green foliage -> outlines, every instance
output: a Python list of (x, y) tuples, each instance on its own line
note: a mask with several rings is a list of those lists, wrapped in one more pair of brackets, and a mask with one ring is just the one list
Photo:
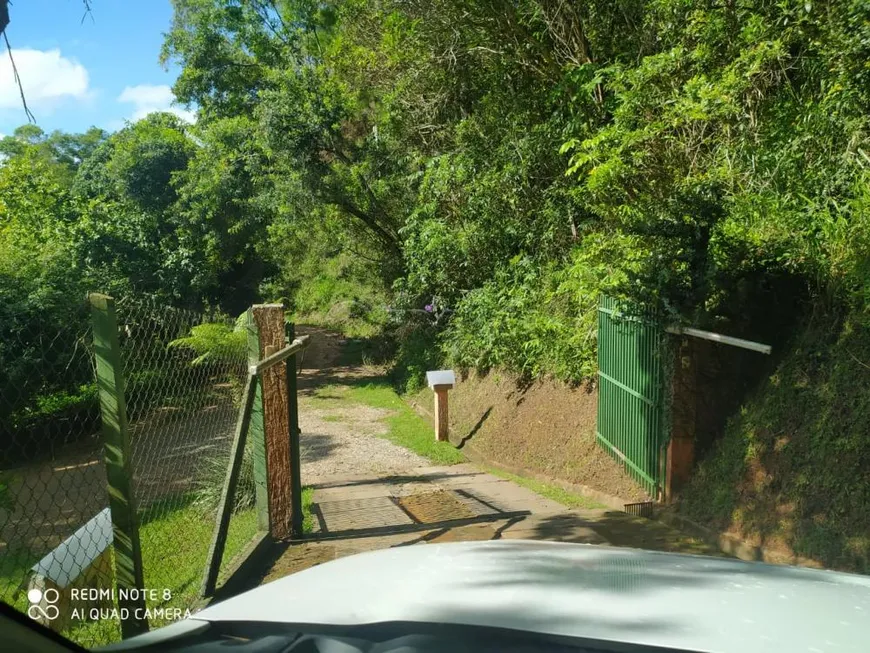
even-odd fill
[(426, 386), (426, 372), (430, 370), (441, 369), (444, 357), (437, 343), (438, 332), (433, 325), (410, 320), (394, 331), (398, 344), (391, 376), (394, 383), (402, 392), (411, 394), (416, 392)]
[(173, 114), (151, 114), (142, 120), (129, 125), (102, 143), (80, 167), (72, 185), (73, 194), (81, 205), (81, 213), (74, 230), (75, 258), (88, 268), (100, 271), (111, 279), (127, 279), (132, 291), (146, 293), (195, 308), (203, 304), (202, 289), (191, 283), (197, 272), (198, 252), (181, 239), (183, 225), (175, 210), (177, 178), (186, 170), (196, 148), (182, 123)]
[(191, 283), (196, 293), (220, 305), (228, 312), (237, 313), (245, 309), (256, 297), (259, 284), (265, 275), (273, 270), (266, 261), (267, 226), (274, 218), (278, 199), (273, 196), (271, 171), (267, 166), (267, 154), (257, 132), (255, 122), (244, 117), (234, 116), (213, 121), (205, 128), (195, 130), (198, 145), (184, 172), (177, 177), (178, 203), (172, 208), (178, 223), (177, 235), (181, 249), (175, 256), (179, 264), (189, 266), (191, 270)]
[(82, 335), (86, 317), (82, 304), (87, 280), (87, 274), (70, 261), (73, 248), (71, 230), (75, 214), (65, 176), (59, 165), (37, 155), (29, 146), (21, 154), (0, 166), (0, 394), (4, 399), (0, 404), (0, 425), (12, 414), (37, 410), (32, 398), (39, 393), (50, 394), (57, 391), (72, 391), (87, 380), (90, 370), (86, 358), (77, 356), (77, 339)]
[(170, 341), (168, 347), (183, 347), (194, 351), (198, 356), (190, 362), (193, 366), (211, 363), (230, 363), (244, 359), (247, 345), (246, 313), (237, 320), (235, 327), (231, 327), (223, 323), (205, 323), (191, 327), (191, 335)]
[(165, 212), (176, 199), (172, 183), (173, 176), (186, 168), (194, 152), (194, 144), (186, 134), (184, 124), (171, 113), (155, 113), (129, 126), (112, 136), (110, 140), (111, 155), (105, 166), (105, 172), (115, 187), (103, 190), (110, 198), (115, 192), (141, 211), (160, 214)]
[(97, 397), (97, 391), (95, 382), (81, 386), (78, 391), (73, 393), (66, 391), (62, 391), (55, 393), (38, 397), (36, 404), (37, 406), (37, 414), (48, 414), (58, 412), (75, 407), (93, 400)]
[(377, 251), (363, 243), (354, 241), (353, 235), (335, 231), (337, 218), (327, 212), (325, 221), (316, 213), (312, 216), (279, 216), (269, 227), (269, 245), (271, 261), (281, 271), (260, 288), (263, 295), (272, 299), (285, 301), (292, 307), (295, 322), (317, 324), (338, 330), (352, 337), (369, 337), (380, 331), (388, 319), (386, 308), (389, 301), (388, 293), (379, 280), (380, 271)]
[(493, 280), (467, 294), (460, 303), (450, 328), (445, 335), (444, 348), (449, 361), (460, 367), (478, 369), (504, 368), (532, 378), (549, 373), (564, 380), (573, 380), (590, 377), (596, 369), (595, 352), (597, 321), (597, 299), (600, 283), (580, 261), (565, 271), (552, 266), (542, 269), (526, 257), (516, 257), (509, 268), (499, 272)]
[[(216, 454), (206, 458), (203, 463), (201, 475), (197, 482), (194, 504), (208, 516), (215, 516), (219, 508), (228, 467), (230, 461), (223, 450)], [(244, 446), (236, 491), (231, 509), (235, 513), (253, 508), (256, 500), (256, 489), (253, 459), (253, 447), (249, 437)]]
[(94, 127), (81, 134), (72, 134), (56, 131), (48, 135), (36, 125), (26, 124), (15, 129), (12, 136), (6, 136), (0, 139), (0, 157), (11, 160), (20, 157), (26, 153), (30, 153), (47, 162), (59, 164), (59, 170), (69, 179), (76, 171), (79, 165), (93, 153), (94, 149), (109, 136), (104, 130)]
[(827, 566), (866, 573), (870, 570), (870, 515), (866, 508), (870, 499), (870, 482), (865, 471), (870, 449), (865, 427), (870, 415), (870, 394), (867, 383), (870, 361), (870, 334), (865, 317), (852, 314), (844, 320), (832, 314), (820, 314), (797, 333), (792, 342), (782, 344), (786, 353), (765, 383), (761, 384), (729, 424), (724, 437), (702, 463), (682, 495), (682, 509), (691, 517), (716, 529), (728, 529), (765, 545), (784, 546), (802, 556), (818, 560)]
[[(406, 388), (418, 385), (426, 368), (448, 360), (459, 366), (504, 366), (528, 376), (552, 375), (575, 382), (594, 374), (594, 299), (602, 290), (679, 322), (715, 323), (732, 314), (753, 314), (746, 286), (787, 275), (802, 279), (819, 302), (866, 307), (870, 257), (870, 72), (870, 9), (863, 1), (701, 5), (677, 0), (567, 3), (521, 0), (506, 5), (483, 0), (346, 0), (237, 3), (231, 0), (174, 0), (174, 18), (161, 56), (182, 68), (174, 90), (179, 101), (198, 106), (197, 125), (185, 125), (169, 114), (154, 114), (109, 136), (96, 129), (80, 135), (48, 134), (27, 125), (0, 142), (0, 255), (0, 289), (22, 287), (14, 313), (35, 316), (38, 307), (64, 314), (61, 299), (95, 286), (110, 292), (147, 292), (179, 307), (217, 307), (234, 315), (260, 299), (285, 301), (302, 318), (366, 337), (382, 331), (399, 341), (396, 377)], [(202, 339), (220, 341), (226, 333), (201, 333)], [(429, 304), (438, 305), (438, 316), (420, 313)]]
[(806, 275), (819, 290), (844, 289), (842, 256), (849, 256), (840, 229), (866, 221), (866, 211), (854, 209), (866, 183), (866, 163), (860, 153), (866, 145), (867, 74), (855, 64), (868, 55), (866, 4), (846, 2), (821, 10), (808, 3), (781, 3), (763, 6), (742, 5), (700, 8), (681, 2), (651, 3), (635, 39), (629, 44), (634, 60), (617, 60), (601, 65), (592, 82), (606, 91), (601, 100), (608, 119), (591, 124), (583, 117), (569, 124), (574, 135), (562, 148), (572, 154), (569, 173), (575, 175), (592, 214), (620, 231), (637, 237), (648, 254), (647, 262), (631, 275), (642, 290), (629, 293), (682, 315), (708, 310), (714, 297), (730, 293), (750, 269), (785, 270)]
[(369, 337), (379, 332), (387, 320), (385, 293), (353, 277), (352, 266), (344, 254), (334, 259), (321, 261), (320, 271), (303, 280), (295, 293), (296, 322), (316, 324), (336, 329), (351, 337)]

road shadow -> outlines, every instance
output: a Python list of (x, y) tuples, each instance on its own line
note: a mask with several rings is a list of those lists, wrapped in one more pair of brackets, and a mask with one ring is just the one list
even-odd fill
[(728, 557), (715, 547), (684, 534), (658, 521), (632, 516), (620, 511), (597, 511), (569, 512), (545, 517), (535, 522), (528, 534), (528, 539), (594, 544), (608, 544), (614, 546), (656, 551), (695, 554), (718, 557)]
[(480, 524), (495, 523), (527, 516), (531, 514), (529, 510), (506, 510), (489, 498), (466, 489), (450, 490), (433, 487), (432, 491), (420, 492), (405, 496), (381, 495), (316, 502), (311, 506), (318, 523), (316, 531), (306, 536), (305, 540), (348, 540), (416, 533), (426, 531), (449, 531), (456, 528)]
[(337, 385), (351, 387), (358, 387), (373, 384), (386, 385), (382, 370), (376, 368), (363, 370), (359, 368), (341, 367), (330, 367), (306, 372), (299, 375), (297, 383), (298, 392), (302, 396), (307, 397), (316, 395), (320, 399), (333, 398), (337, 399), (342, 397), (336, 396), (330, 396), (326, 393), (316, 391), (322, 388)]
[(357, 480), (326, 481), (310, 484), (315, 489), (329, 489), (345, 487), (349, 488), (359, 486), (383, 484), (390, 485), (398, 485), (412, 483), (434, 482), (440, 480), (482, 476), (483, 472), (442, 473), (444, 472), (439, 472), (430, 474), (416, 474), (390, 475), (374, 478), (367, 477)]
[(328, 458), (331, 453), (336, 448), (334, 436), (323, 434), (302, 433), (300, 437), (300, 450), (302, 463), (310, 463)]

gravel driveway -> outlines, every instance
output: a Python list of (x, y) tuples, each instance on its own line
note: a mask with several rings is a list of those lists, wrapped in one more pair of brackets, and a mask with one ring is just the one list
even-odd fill
[[(304, 355), (298, 379), (299, 395), (300, 445), (302, 456), (302, 483), (307, 485), (321, 481), (329, 477), (359, 475), (390, 475), (432, 464), (428, 460), (377, 436), (388, 432), (388, 425), (383, 421), (392, 411), (372, 407), (357, 403), (342, 405), (341, 390), (355, 383), (365, 382), (369, 377), (374, 381), (379, 379), (384, 371), (341, 360), (344, 352), (348, 349), (348, 341), (332, 332), (314, 327), (301, 326), (298, 333), (311, 335), (311, 345)], [(331, 398), (322, 391), (327, 387), (336, 387), (336, 396)]]
[(382, 420), (389, 415), (390, 411), (359, 405), (349, 408), (320, 409), (308, 405), (303, 401), (300, 405), (300, 428), (302, 432), (300, 443), (302, 455), (302, 480), (304, 484), (316, 483), (328, 477), (367, 474), (388, 475), (428, 465), (427, 460), (382, 438), (373, 437), (387, 432), (387, 426)]

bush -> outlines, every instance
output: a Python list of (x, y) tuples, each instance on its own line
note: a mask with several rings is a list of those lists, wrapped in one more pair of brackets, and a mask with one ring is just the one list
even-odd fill
[(426, 386), (426, 374), (428, 370), (439, 369), (442, 365), (444, 358), (437, 344), (437, 330), (431, 325), (415, 321), (400, 327), (395, 333), (398, 344), (390, 375), (393, 383), (401, 392), (414, 393)]
[[(194, 505), (203, 511), (206, 515), (213, 516), (218, 511), (229, 460), (226, 455), (213, 455), (204, 461), (202, 474), (196, 484)], [(241, 463), (237, 487), (232, 510), (238, 512), (254, 506), (256, 497), (256, 487), (254, 478), (253, 457), (253, 448), (249, 437), (246, 442)]]
[(508, 268), (496, 274), (495, 279), (468, 293), (458, 304), (455, 315), (443, 336), (443, 349), (449, 362), (459, 367), (480, 369), (503, 368), (527, 377), (549, 374), (566, 381), (579, 381), (594, 374), (596, 368), (595, 355), (597, 312), (597, 288), (587, 280), (573, 276), (552, 266), (542, 268), (529, 258), (516, 257)]
[(322, 261), (318, 270), (302, 279), (294, 296), (295, 322), (314, 324), (337, 330), (351, 337), (371, 337), (380, 332), (387, 322), (386, 295), (379, 285), (377, 279), (360, 276), (354, 264), (344, 255)]
[(37, 396), (33, 400), (34, 405), (15, 414), (0, 428), (0, 462), (5, 465), (14, 465), (51, 455), (60, 447), (98, 434), (100, 427), (99, 404), (96, 383), (88, 383), (75, 390), (65, 390)]
[(236, 321), (235, 325), (231, 327), (224, 323), (204, 323), (192, 327), (190, 335), (170, 341), (168, 348), (188, 348), (196, 353), (197, 357), (191, 361), (192, 365), (231, 363), (245, 359), (247, 343), (247, 314), (243, 313)]

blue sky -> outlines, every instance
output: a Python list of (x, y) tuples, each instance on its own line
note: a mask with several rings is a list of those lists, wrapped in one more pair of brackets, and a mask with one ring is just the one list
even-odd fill
[[(179, 72), (176, 66), (165, 71), (158, 61), (163, 35), (170, 28), (172, 9), (169, 0), (91, 0), (92, 13), (82, 21), (84, 7), (81, 0), (12, 0), (7, 33), (24, 86), (29, 106), (39, 126), (48, 132), (57, 129), (79, 133), (94, 125), (111, 131), (122, 127), (125, 120), (141, 118), (150, 111), (169, 109), (173, 100), (170, 89)], [(11, 66), (4, 45), (0, 54), (0, 134), (8, 134), (27, 121), (12, 77)], [(181, 106), (174, 111), (189, 118)]]

